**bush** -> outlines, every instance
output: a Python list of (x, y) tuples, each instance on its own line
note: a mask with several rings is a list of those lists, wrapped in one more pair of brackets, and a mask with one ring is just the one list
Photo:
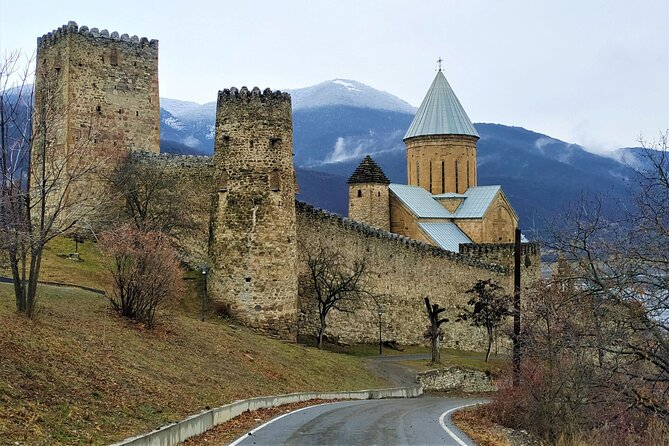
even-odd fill
[(182, 273), (176, 252), (169, 242), (167, 236), (158, 232), (143, 232), (129, 226), (104, 233), (101, 238), (101, 250), (112, 259), (109, 264), (112, 280), (112, 290), (108, 295), (111, 307), (121, 315), (143, 323), (148, 327), (153, 326), (157, 308), (183, 292)]

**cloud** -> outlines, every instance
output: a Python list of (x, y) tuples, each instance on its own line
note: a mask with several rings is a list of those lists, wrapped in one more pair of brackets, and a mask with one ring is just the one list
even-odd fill
[(327, 163), (337, 163), (360, 157), (363, 152), (369, 145), (361, 142), (357, 143), (354, 147), (350, 148), (350, 140), (349, 142), (343, 137), (338, 137), (333, 149), (333, 152), (322, 162)]

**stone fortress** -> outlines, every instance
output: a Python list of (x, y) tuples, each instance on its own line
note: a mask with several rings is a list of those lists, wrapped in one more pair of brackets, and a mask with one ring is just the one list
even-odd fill
[[(55, 142), (63, 150), (76, 142), (83, 129), (94, 128), (96, 136), (90, 147), (91, 157), (110, 157), (114, 163), (126, 158), (159, 166), (189, 193), (183, 209), (196, 217), (199, 226), (175, 241), (192, 267), (206, 261), (212, 267), (207, 286), (210, 298), (225, 306), (236, 320), (261, 332), (289, 340), (314, 333), (319, 316), (305, 281), (304, 252), (322, 244), (334, 248), (350, 259), (364, 258), (368, 266), (367, 286), (379, 299), (356, 303), (356, 310), (349, 313), (333, 312), (328, 318), (327, 336), (341, 343), (378, 341), (379, 309), (383, 310), (381, 322), (384, 339), (406, 344), (422, 343), (427, 320), (422, 299), (426, 296), (446, 307), (452, 320), (458, 307), (469, 299), (465, 293), (477, 280), (491, 278), (512, 290), (512, 237), (519, 220), (499, 186), (476, 186), (476, 132), (440, 70), (406, 135), (409, 185), (392, 185), (371, 158), (366, 158), (350, 178), (349, 219), (295, 200), (297, 188), (293, 159), (291, 96), (280, 91), (230, 88), (218, 92), (214, 158), (159, 154), (158, 41), (69, 23), (37, 39), (37, 71), (60, 86), (56, 104), (66, 115)], [(472, 349), (483, 349), (486, 334), (464, 323), (447, 324), (444, 345)], [(540, 264), (538, 244), (523, 243), (524, 277), (537, 277)], [(42, 106), (40, 96), (36, 97), (35, 108)]]

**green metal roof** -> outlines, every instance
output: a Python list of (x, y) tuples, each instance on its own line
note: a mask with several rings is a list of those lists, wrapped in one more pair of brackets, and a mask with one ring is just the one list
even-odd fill
[(455, 252), (459, 252), (459, 245), (463, 243), (472, 243), (472, 240), (458, 228), (456, 224), (447, 222), (419, 222), (418, 224), (421, 230), (427, 235), (439, 246), (443, 249)]
[(431, 196), (431, 194), (421, 187), (408, 185), (403, 185), (391, 183), (389, 186), (390, 191), (418, 218), (452, 218), (455, 216)]
[(416, 114), (404, 138), (405, 139), (418, 136), (433, 135), (466, 135), (480, 137), (442, 72), (439, 70)]

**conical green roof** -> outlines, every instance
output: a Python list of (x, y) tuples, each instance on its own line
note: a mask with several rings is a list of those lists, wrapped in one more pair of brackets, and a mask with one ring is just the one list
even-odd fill
[(439, 70), (403, 139), (427, 135), (466, 135), (480, 137), (477, 132), (442, 72)]

